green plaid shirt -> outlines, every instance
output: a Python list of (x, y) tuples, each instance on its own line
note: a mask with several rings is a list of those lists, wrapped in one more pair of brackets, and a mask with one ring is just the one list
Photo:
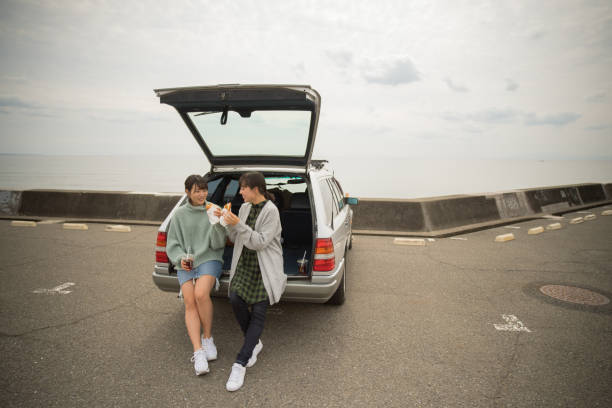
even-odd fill
[[(252, 304), (268, 300), (268, 296), (264, 286), (257, 256), (257, 252), (244, 246), (240, 257), (236, 267), (236, 270), (231, 282), (231, 289), (248, 304)], [(254, 230), (256, 221), (267, 200), (252, 206), (246, 221), (246, 224)]]

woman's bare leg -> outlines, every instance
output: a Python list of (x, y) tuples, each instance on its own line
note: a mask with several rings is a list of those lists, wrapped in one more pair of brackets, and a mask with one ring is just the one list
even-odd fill
[(187, 328), (188, 334), (193, 346), (194, 352), (202, 348), (200, 335), (201, 323), (194, 293), (195, 293), (194, 285), (191, 279), (189, 281), (183, 284), (181, 288), (185, 305), (185, 323)]
[(213, 305), (210, 296), (211, 289), (216, 284), (216, 277), (209, 275), (202, 275), (196, 282), (194, 294), (195, 300), (197, 307), (204, 334), (204, 338), (210, 338), (211, 334), (213, 317)]

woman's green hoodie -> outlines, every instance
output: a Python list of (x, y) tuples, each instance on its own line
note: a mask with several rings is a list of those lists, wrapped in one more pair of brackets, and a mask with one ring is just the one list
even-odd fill
[(182, 259), (186, 254), (189, 247), (194, 255), (194, 268), (205, 262), (212, 260), (217, 260), (223, 262), (222, 257), (224, 248), (226, 241), (226, 229), (218, 223), (214, 225), (210, 224), (205, 208), (206, 204), (202, 206), (192, 206), (189, 202), (178, 208), (171, 220), (170, 227), (167, 237), (167, 243), (166, 252), (171, 262), (179, 269)]

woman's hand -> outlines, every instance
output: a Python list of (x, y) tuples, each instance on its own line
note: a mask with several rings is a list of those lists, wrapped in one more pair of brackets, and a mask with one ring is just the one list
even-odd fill
[(239, 223), (240, 220), (238, 216), (237, 216), (233, 213), (231, 211), (227, 211), (223, 217), (225, 221), (228, 225), (234, 226)]
[(190, 271), (191, 269), (187, 264), (184, 259), (181, 259), (181, 268), (186, 271)]
[(214, 210), (213, 214), (218, 217), (221, 217), (222, 215), (222, 209), (221, 209), (217, 207)]

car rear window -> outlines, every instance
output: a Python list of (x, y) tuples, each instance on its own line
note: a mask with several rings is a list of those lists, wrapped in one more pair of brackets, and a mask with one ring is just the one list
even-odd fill
[(221, 124), (222, 112), (189, 112), (188, 115), (214, 156), (300, 156), (305, 156), (309, 134), (311, 118), (311, 112), (296, 110), (263, 110), (251, 112), (250, 117), (243, 117), (236, 112), (229, 110), (227, 114), (227, 120), (225, 124)]

